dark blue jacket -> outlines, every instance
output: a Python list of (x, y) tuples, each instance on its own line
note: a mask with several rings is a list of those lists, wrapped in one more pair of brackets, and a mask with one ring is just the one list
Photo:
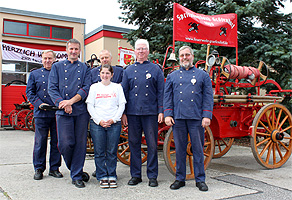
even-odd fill
[(175, 71), (168, 75), (165, 85), (164, 96), (164, 117), (171, 116), (175, 119), (192, 119), (201, 120), (205, 117), (212, 119), (213, 105), (213, 95), (212, 84), (209, 75), (203, 70), (192, 67), (186, 70), (180, 66), (180, 69)]
[(53, 102), (57, 107), (62, 100), (69, 100), (77, 94), (81, 96), (82, 100), (73, 104), (72, 107), (72, 114), (65, 113), (63, 110), (59, 110), (55, 113), (61, 115), (76, 116), (87, 112), (87, 107), (85, 101), (87, 97), (91, 83), (91, 75), (90, 68), (86, 64), (79, 61), (74, 61), (73, 65), (69, 60), (64, 60), (53, 64), (49, 78), (48, 92)]
[(142, 65), (138, 61), (132, 65), (128, 66), (124, 71), (123, 79), (122, 84), (124, 91), (125, 96), (127, 101), (125, 113), (129, 115), (156, 115), (159, 113), (163, 113), (163, 102), (164, 80), (164, 76), (162, 71), (159, 66), (148, 61), (145, 61)]
[[(112, 66), (113, 68), (114, 73), (113, 75), (112, 82), (116, 83), (120, 83), (122, 82), (123, 74), (123, 68), (119, 66)], [(101, 81), (100, 74), (100, 70), (101, 66), (97, 66), (99, 67), (94, 68), (91, 70), (92, 80), (92, 84), (95, 83), (99, 82)]]
[(50, 72), (50, 71), (42, 67), (42, 68), (35, 70), (31, 72), (27, 83), (26, 91), (26, 95), (31, 104), (34, 106), (34, 117), (55, 117), (55, 111), (46, 111), (39, 109), (39, 106), (43, 103), (49, 104), (50, 105), (54, 105), (48, 93), (48, 80)]

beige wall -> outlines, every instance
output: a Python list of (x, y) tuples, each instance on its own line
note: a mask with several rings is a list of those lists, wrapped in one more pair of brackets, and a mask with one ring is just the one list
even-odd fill
[[(36, 23), (52, 25), (57, 26), (68, 27), (73, 28), (73, 37), (80, 41), (81, 45), (81, 49), (83, 53), (82, 57), (82, 61), (84, 61), (84, 35), (85, 25), (84, 23), (65, 21), (55, 20), (51, 19), (47, 19), (36, 17), (12, 14), (4, 13), (0, 12), (0, 42), (4, 41), (3, 40), (7, 41), (20, 42), (38, 44), (49, 45), (62, 46), (66, 46), (66, 41), (60, 41), (44, 39), (37, 39), (29, 37), (12, 36), (8, 35), (3, 35), (3, 23), (4, 19), (8, 19), (12, 20), (29, 22)], [(2, 73), (2, 52), (0, 49), (0, 70)], [(0, 97), (0, 110), (2, 109), (1, 107), (2, 103), (1, 100), (2, 98)], [(2, 95), (2, 87), (0, 87), (0, 96)], [(0, 83), (2, 83), (2, 74), (0, 77)]]
[[(0, 13), (0, 23), (3, 24), (3, 19), (7, 19), (21, 21), (36, 23), (52, 25), (57, 26), (61, 26), (66, 27), (73, 28), (73, 37), (77, 39), (81, 42), (82, 50), (83, 53), (84, 51), (84, 30), (85, 24), (77, 23), (72, 22), (55, 20), (39, 18), (35, 17), (24, 16), (16, 15), (12, 14)], [(39, 44), (49, 45), (64, 46), (66, 45), (66, 41), (59, 41), (43, 39), (37, 39), (26, 37), (8, 36), (4, 36), (2, 35), (3, 31), (3, 26), (0, 26), (0, 32), (1, 30), (0, 39), (1, 41), (5, 40), (8, 41), (21, 42)]]
[(131, 49), (133, 49), (133, 48), (127, 41), (127, 39), (122, 39), (107, 37), (102, 37), (86, 45), (85, 49), (86, 53), (86, 60), (90, 60), (92, 54), (96, 54), (98, 58), (101, 50), (106, 49), (112, 52), (113, 58), (112, 65), (118, 65), (118, 60), (119, 58), (118, 53), (119, 55), (118, 48), (120, 43), (120, 47)]

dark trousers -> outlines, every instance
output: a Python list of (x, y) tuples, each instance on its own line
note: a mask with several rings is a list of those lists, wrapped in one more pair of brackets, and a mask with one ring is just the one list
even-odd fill
[(58, 138), (59, 142), (58, 146), (61, 153), (63, 157), (67, 167), (71, 173), (71, 177), (73, 181), (78, 180), (82, 180), (83, 168), (85, 160), (86, 152), (87, 135), (89, 119), (89, 115), (87, 112), (76, 116), (72, 116), (56, 115), (57, 122)]
[(141, 168), (142, 164), (141, 157), (141, 146), (142, 132), (143, 130), (146, 139), (147, 147), (147, 176), (150, 180), (150, 178), (157, 178), (158, 174), (158, 163), (157, 150), (158, 128), (158, 121), (157, 123), (158, 115), (127, 115), (128, 123), (128, 137), (131, 154), (130, 172), (132, 177), (141, 177)]
[(195, 178), (196, 182), (205, 182), (204, 158), (203, 147), (204, 149), (204, 129), (201, 125), (201, 120), (176, 119), (173, 128), (173, 134), (176, 150), (176, 180), (184, 181), (186, 176), (186, 150), (188, 142), (188, 133), (190, 134), (191, 144), (192, 144), (193, 162)]
[(54, 117), (42, 118), (36, 117), (35, 120), (35, 137), (33, 155), (33, 161), (34, 169), (41, 169), (44, 171), (46, 168), (46, 158), (48, 138), (49, 130), (50, 132), (50, 155), (49, 160), (50, 170), (57, 170), (61, 165), (61, 155), (58, 149), (57, 144), (58, 142), (57, 137), (56, 122), (56, 118)]

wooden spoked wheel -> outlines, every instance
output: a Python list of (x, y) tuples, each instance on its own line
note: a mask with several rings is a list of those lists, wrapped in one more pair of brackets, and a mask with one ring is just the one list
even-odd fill
[(219, 158), (226, 154), (230, 149), (234, 140), (234, 138), (221, 138), (223, 139), (218, 139), (214, 141), (215, 145), (215, 149), (214, 153), (213, 158)]
[[(167, 134), (164, 142), (163, 153), (165, 163), (167, 167), (171, 174), (175, 176), (176, 172), (176, 153), (174, 141), (172, 128), (170, 128)], [(204, 162), (204, 166), (205, 170), (206, 170), (211, 161), (212, 157), (214, 153), (214, 141), (212, 133), (210, 128), (208, 126), (205, 130), (205, 134), (204, 155), (205, 157)], [(188, 137), (189, 143), (188, 141), (187, 150), (187, 156), (186, 161), (187, 171), (186, 178), (187, 180), (196, 178), (194, 177), (193, 160), (193, 156), (191, 146), (190, 137)]]
[(24, 109), (20, 111), (19, 111), (16, 116), (15, 119), (15, 123), (16, 127), (20, 129), (25, 131), (29, 130), (27, 126), (26, 127), (25, 119), (27, 115), (31, 110), (29, 109)]
[(270, 169), (274, 168), (278, 168), (282, 166), (289, 158), (291, 154), (292, 150), (292, 134), (291, 136), (292, 128), (292, 118), (291, 114), (288, 109), (284, 105), (274, 103), (263, 106), (256, 115), (253, 121), (252, 125), (253, 127), (252, 136), (250, 140), (253, 154), (257, 162), (263, 166)]
[(33, 117), (33, 110), (32, 110), (26, 115), (25, 119), (25, 123), (27, 128), (32, 131), (35, 131), (34, 123), (32, 122), (34, 122)]
[[(119, 160), (123, 163), (127, 165), (130, 165), (130, 159), (131, 155), (130, 148), (128, 142), (128, 129), (127, 127), (123, 127), (122, 130), (120, 137), (120, 140), (118, 145), (118, 149), (117, 156)], [(146, 162), (147, 160), (147, 145), (141, 143), (141, 151), (142, 163)]]

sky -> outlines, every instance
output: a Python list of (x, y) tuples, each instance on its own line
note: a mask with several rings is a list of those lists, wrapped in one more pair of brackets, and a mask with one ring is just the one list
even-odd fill
[[(135, 26), (126, 24), (117, 17), (122, 16), (122, 10), (119, 9), (120, 5), (117, 0), (83, 0), (79, 1), (59, 0), (48, 0), (44, 1), (28, 0), (0, 0), (0, 7), (4, 7), (9, 8), (30, 11), (51, 14), (59, 15), (63, 16), (81, 18), (86, 19), (85, 33), (88, 33), (103, 25), (107, 25), (131, 29), (135, 29)], [(287, 14), (292, 12), (292, 3), (290, 3), (290, 0), (287, 0), (285, 4), (287, 7), (282, 11)]]

